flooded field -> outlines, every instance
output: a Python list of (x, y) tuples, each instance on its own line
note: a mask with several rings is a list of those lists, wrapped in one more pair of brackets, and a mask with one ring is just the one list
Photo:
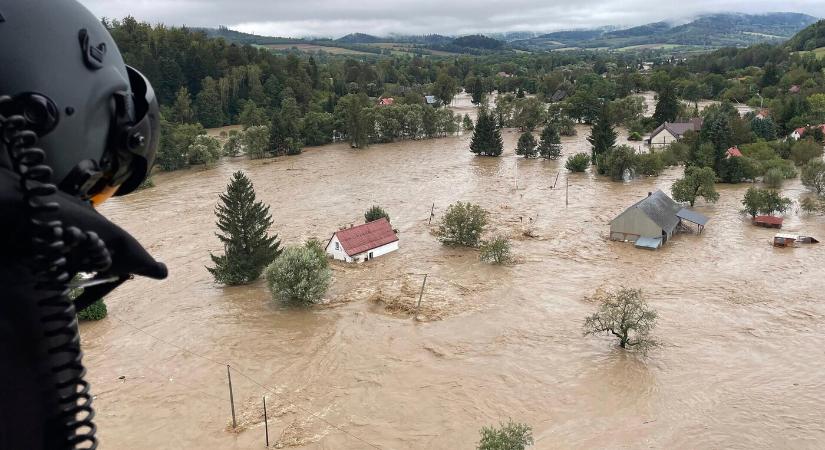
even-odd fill
[[(468, 150), (469, 136), (388, 144), (355, 151), (342, 144), (307, 149), (301, 156), (255, 161), (231, 158), (213, 169), (157, 174), (156, 187), (108, 202), (102, 212), (129, 231), (170, 268), (170, 278), (162, 282), (135, 279), (107, 299), (111, 317), (101, 322), (83, 324), (81, 331), (103, 448), (132, 449), (167, 448), (263, 449), (264, 433), (259, 404), (267, 396), (271, 442), (281, 445), (329, 449), (471, 449), (477, 441), (479, 427), (511, 418), (532, 425), (538, 448), (821, 448), (825, 439), (825, 279), (822, 274), (825, 244), (777, 250), (769, 244), (775, 231), (753, 227), (738, 211), (746, 185), (719, 185), (720, 202), (695, 208), (711, 218), (702, 236), (682, 234), (654, 253), (607, 240), (610, 219), (654, 189), (668, 191), (683, 169), (668, 169), (662, 176), (617, 184), (589, 173), (567, 175), (560, 161), (523, 160), (512, 153), (519, 133), (505, 129), (503, 158), (474, 157)], [(362, 265), (334, 265), (334, 281), (324, 306), (293, 310), (272, 302), (263, 284), (226, 288), (215, 285), (204, 266), (210, 264), (209, 253), (223, 250), (215, 234), (213, 208), (234, 170), (244, 170), (253, 181), (259, 198), (269, 204), (281, 242), (294, 245), (311, 236), (326, 240), (337, 228), (362, 222), (364, 210), (375, 203), (387, 209), (399, 233), (401, 250)], [(641, 288), (661, 318), (654, 335), (664, 343), (646, 358), (623, 352), (608, 337), (582, 337), (582, 321), (596, 307), (586, 297), (622, 285)], [(447, 206), (458, 200), (479, 203), (491, 213), (489, 233), (510, 235), (520, 263), (503, 268), (481, 263), (475, 251), (441, 247), (431, 232)], [(790, 213), (785, 228), (825, 237), (825, 219)], [(425, 272), (428, 276), (420, 322), (386, 304), (412, 301)], [(239, 370), (232, 375), (241, 431), (232, 433), (225, 364)], [(586, 127), (580, 125), (578, 137), (563, 138), (565, 156), (588, 150)], [(786, 183), (783, 194), (796, 200), (804, 191), (796, 180)], [(463, 113), (472, 109), (459, 98), (454, 107)], [(433, 204), (437, 219), (427, 223)]]

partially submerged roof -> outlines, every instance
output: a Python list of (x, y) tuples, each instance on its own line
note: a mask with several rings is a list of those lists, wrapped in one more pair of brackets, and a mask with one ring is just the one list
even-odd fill
[(350, 228), (340, 230), (335, 233), (343, 248), (347, 255), (352, 256), (374, 249), (399, 240), (386, 218), (382, 218), (371, 222)]
[(654, 136), (663, 130), (667, 130), (672, 134), (680, 138), (686, 131), (697, 131), (701, 130), (703, 122), (702, 118), (694, 118), (687, 122), (679, 122), (673, 123), (665, 122), (655, 129), (650, 136)]
[(681, 206), (674, 201), (661, 190), (651, 193), (645, 198), (628, 208), (622, 214), (634, 208), (640, 209), (645, 215), (669, 234), (674, 230), (680, 219), (675, 214), (681, 210)]
[(753, 221), (757, 223), (762, 223), (776, 225), (781, 225), (783, 222), (783, 218), (775, 216), (756, 216)]
[(708, 222), (709, 218), (697, 212), (684, 208), (680, 209), (675, 215), (679, 218), (703, 226)]
[(660, 248), (662, 244), (662, 238), (658, 237), (654, 238), (650, 237), (639, 237), (635, 242), (635, 246), (638, 248), (642, 248), (654, 250)]

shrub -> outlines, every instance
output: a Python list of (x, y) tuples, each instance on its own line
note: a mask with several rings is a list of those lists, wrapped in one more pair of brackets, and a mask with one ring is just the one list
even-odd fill
[(107, 308), (102, 298), (93, 303), (88, 306), (84, 309), (77, 312), (77, 316), (79, 320), (94, 321), (101, 320), (107, 316)]
[(386, 218), (389, 223), (390, 218), (387, 212), (379, 206), (374, 205), (365, 212), (365, 222), (371, 222), (377, 220), (381, 218)]
[(328, 266), (328, 262), (320, 243), (316, 240), (309, 240), (302, 246), (287, 247), (266, 269), (264, 275), (273, 299), (288, 303), (308, 304), (316, 302), (321, 299), (327, 290), (331, 281), (332, 273)]
[(635, 132), (631, 132), (628, 138), (629, 141), (640, 141), (643, 139), (641, 134), (639, 132), (633, 131)]
[(239, 155), (242, 147), (242, 141), (243, 139), (242, 134), (238, 133), (237, 130), (232, 130), (228, 138), (224, 144), (223, 149), (224, 156), (235, 157)]
[(458, 202), (450, 205), (441, 221), (437, 235), (439, 239), (443, 244), (450, 245), (456, 245), (470, 247), (476, 247), (479, 243), (487, 221), (487, 212), (479, 206), (469, 203)]
[(519, 423), (515, 423), (510, 420), (506, 424), (501, 423), (499, 428), (492, 427), (483, 427), (480, 432), (481, 436), (478, 446), (478, 450), (524, 450), (528, 446), (534, 443), (531, 427), (525, 424)]
[(812, 159), (821, 157), (823, 153), (823, 146), (811, 139), (805, 139), (798, 141), (792, 145), (790, 153), (790, 159), (798, 166), (805, 164)]
[(265, 157), (268, 151), (269, 145), (269, 128), (266, 126), (260, 125), (262, 126), (252, 126), (245, 130), (242, 135), (242, 142), (248, 156), (253, 159), (259, 159)]
[(620, 181), (624, 179), (625, 171), (629, 170), (632, 174), (636, 169), (638, 159), (634, 149), (626, 145), (622, 145), (610, 149), (597, 160), (601, 162), (599, 166), (600, 173), (610, 176), (614, 181)]
[(590, 166), (591, 158), (587, 153), (583, 152), (571, 156), (567, 160), (565, 164), (566, 169), (570, 170), (572, 172), (583, 172)]
[(155, 186), (153, 179), (154, 178), (150, 175), (138, 186), (137, 190), (139, 190), (151, 188)]
[(637, 172), (643, 175), (654, 176), (658, 176), (664, 168), (664, 162), (660, 154), (650, 152), (636, 155), (636, 168)]
[(764, 174), (763, 179), (763, 183), (767, 186), (771, 188), (776, 189), (781, 188), (784, 178), (781, 169), (775, 167), (770, 169)]
[(197, 135), (192, 144), (188, 147), (189, 163), (191, 165), (201, 165), (199, 164), (211, 165), (218, 161), (222, 153), (220, 143), (217, 139), (207, 135)]
[(480, 259), (483, 261), (495, 264), (505, 264), (511, 262), (513, 258), (511, 248), (510, 240), (506, 237), (502, 236), (497, 236), (491, 240), (483, 243), (481, 247)]
[(803, 168), (801, 174), (801, 180), (802, 184), (820, 195), (825, 191), (825, 162), (821, 159), (812, 159)]

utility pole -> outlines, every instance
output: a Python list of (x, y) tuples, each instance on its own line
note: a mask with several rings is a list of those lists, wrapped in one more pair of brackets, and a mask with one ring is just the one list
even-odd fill
[(227, 372), (229, 388), (230, 398), (232, 417), (233, 429), (237, 428), (234, 401), (233, 391), (231, 379), (230, 367), (231, 366), (227, 365)]
[(567, 207), (569, 203), (569, 179), (567, 176), (565, 179), (566, 183), (565, 200), (565, 206)]
[(416, 318), (418, 315), (423, 295), (424, 289), (426, 282), (428, 274), (424, 274), (424, 277), (422, 285), (420, 291), (418, 302), (416, 307), (415, 316)]
[(265, 432), (265, 436), (266, 446), (268, 449), (269, 445), (268, 424), (267, 412), (266, 405), (265, 396), (263, 396), (263, 404), (264, 414)]

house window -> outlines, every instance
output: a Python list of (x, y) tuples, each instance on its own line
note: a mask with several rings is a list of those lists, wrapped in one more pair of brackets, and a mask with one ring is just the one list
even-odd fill
[(335, 244), (335, 249), (336, 251), (341, 249), (340, 248), (339, 242), (336, 241)]

